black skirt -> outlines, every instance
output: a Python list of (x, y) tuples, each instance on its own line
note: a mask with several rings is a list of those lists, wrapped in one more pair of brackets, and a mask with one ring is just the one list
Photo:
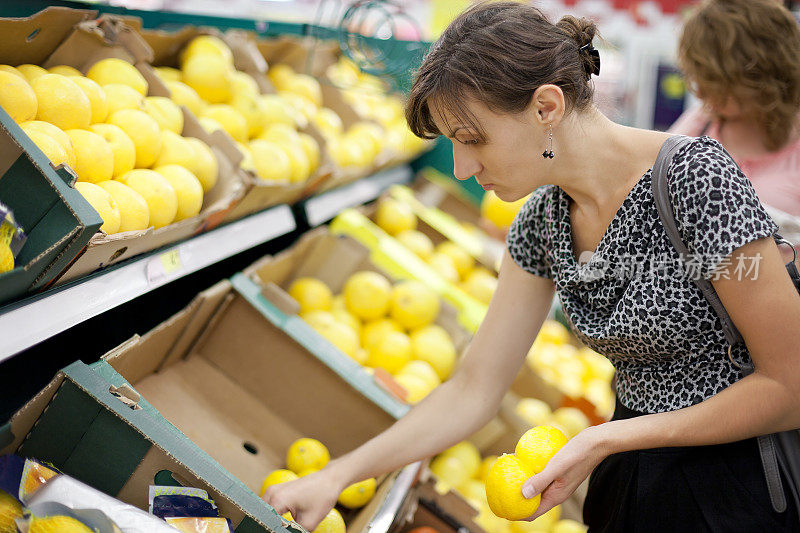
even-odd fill
[[(611, 455), (599, 464), (590, 477), (583, 515), (590, 533), (629, 532), (665, 533), (686, 532), (743, 532), (799, 532), (798, 514), (792, 502), (789, 489), (784, 487), (790, 504), (785, 512), (777, 514), (771, 506), (756, 438), (720, 445), (640, 450)], [(626, 419), (642, 415), (624, 407), (618, 401), (613, 419)]]

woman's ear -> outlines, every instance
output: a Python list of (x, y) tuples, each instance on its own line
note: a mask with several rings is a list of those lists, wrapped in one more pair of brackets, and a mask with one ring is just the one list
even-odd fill
[(546, 84), (541, 86), (534, 91), (527, 111), (532, 114), (535, 121), (541, 124), (551, 124), (556, 127), (563, 117), (566, 111), (566, 105), (563, 92), (560, 87), (550, 84)]

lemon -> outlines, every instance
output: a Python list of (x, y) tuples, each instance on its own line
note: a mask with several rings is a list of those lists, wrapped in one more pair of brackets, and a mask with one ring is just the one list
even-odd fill
[(411, 229), (407, 229), (396, 234), (396, 237), (399, 242), (408, 248), (419, 257), (425, 261), (428, 261), (432, 256), (434, 252), (434, 246), (431, 240), (424, 233)]
[(373, 158), (380, 153), (383, 148), (385, 133), (381, 126), (373, 122), (366, 122), (362, 121), (355, 124), (348, 130), (347, 135), (353, 138), (358, 139), (367, 146), (369, 152)]
[(290, 286), (288, 292), (300, 305), (300, 313), (316, 310), (329, 310), (333, 296), (331, 291), (325, 283), (315, 278), (303, 277), (295, 280)]
[(175, 217), (178, 207), (178, 201), (176, 192), (168, 180), (160, 174), (152, 170), (142, 169), (135, 169), (121, 176), (117, 179), (141, 195), (147, 203), (150, 215), (150, 225), (158, 229), (171, 223)]
[(452, 242), (446, 241), (439, 244), (435, 249), (436, 252), (449, 256), (453, 261), (460, 279), (465, 279), (474, 266), (474, 258), (459, 246)]
[(360, 338), (362, 326), (360, 320), (344, 308), (334, 308), (333, 302), (331, 305), (330, 311), (333, 317), (338, 321), (350, 327)]
[(587, 533), (588, 528), (580, 523), (574, 520), (568, 519), (563, 519), (555, 523), (551, 529), (551, 533)]
[(496, 289), (498, 281), (493, 275), (479, 271), (468, 274), (466, 279), (461, 285), (464, 291), (479, 301), (487, 305), (489, 304)]
[(170, 131), (176, 134), (181, 134), (183, 130), (184, 120), (183, 114), (180, 108), (168, 98), (164, 97), (153, 96), (151, 97), (146, 97), (144, 103), (144, 111), (154, 119), (162, 130)]
[(76, 160), (75, 165), (73, 169), (77, 175), (79, 180), (94, 183), (111, 179), (113, 174), (114, 165), (112, 148), (104, 138), (95, 133), (80, 129), (72, 129), (65, 132), (71, 140)]
[(194, 152), (194, 164), (192, 170), (200, 182), (204, 192), (208, 192), (214, 187), (217, 182), (219, 169), (216, 155), (206, 143), (199, 139), (188, 137), (183, 140), (190, 145)]
[(402, 327), (395, 321), (389, 318), (380, 318), (365, 322), (362, 328), (362, 345), (368, 350), (370, 349), (389, 332), (403, 332)]
[(243, 169), (249, 171), (253, 173), (257, 173), (254, 162), (252, 152), (249, 146), (238, 142), (234, 141), (242, 156), (239, 166)]
[(375, 493), (377, 484), (375, 478), (369, 478), (369, 479), (358, 482), (351, 485), (344, 489), (339, 496), (338, 501), (341, 505), (350, 509), (355, 509), (363, 507), (371, 500)]
[(330, 460), (330, 455), (326, 447), (318, 440), (311, 438), (301, 438), (294, 442), (287, 451), (286, 464), (289, 470), (298, 473), (310, 468), (322, 469)]
[(172, 67), (154, 67), (154, 71), (159, 78), (166, 84), (173, 82), (180, 82), (182, 77), (180, 70)]
[(232, 72), (231, 77), (231, 90), (234, 100), (237, 96), (244, 95), (249, 95), (254, 97), (260, 94), (260, 89), (255, 79), (248, 74), (237, 70)]
[(265, 106), (262, 99), (259, 98), (257, 94), (251, 94), (248, 92), (241, 92), (233, 97), (230, 102), (231, 106), (238, 111), (245, 120), (247, 133), (246, 138), (253, 138), (259, 136), (267, 123), (267, 117), (265, 113)]
[(248, 129), (246, 120), (235, 108), (227, 104), (210, 105), (203, 110), (201, 116), (213, 119), (220, 123), (225, 130), (229, 133), (234, 140), (242, 142), (246, 142), (248, 138)]
[(103, 220), (103, 224), (100, 229), (108, 235), (119, 232), (120, 223), (120, 212), (113, 197), (102, 188), (92, 183), (84, 182), (77, 182), (75, 185), (76, 190), (87, 200), (98, 213)]
[(406, 402), (410, 404), (416, 404), (427, 396), (433, 389), (424, 379), (416, 375), (412, 374), (397, 373), (394, 377), (395, 381), (403, 387), (408, 393), (405, 399)]
[(534, 398), (522, 398), (517, 403), (515, 407), (515, 413), (523, 420), (532, 426), (543, 425), (551, 418), (552, 411), (549, 405), (544, 401)]
[(311, 173), (311, 166), (305, 152), (299, 144), (294, 144), (288, 141), (274, 143), (284, 151), (289, 159), (290, 165), (290, 181), (296, 183), (304, 182), (308, 179)]
[(457, 283), (459, 280), (459, 276), (455, 264), (450, 256), (434, 252), (428, 261), (428, 264), (443, 278), (447, 281), (453, 283)]
[(480, 502), (485, 505), (489, 505), (486, 498), (486, 492), (484, 483), (475, 479), (469, 479), (456, 488), (466, 499)]
[[(0, 533), (16, 533), (17, 529), (15, 522), (15, 518), (22, 518), (22, 511), (21, 504), (13, 497), (3, 490), (0, 490)], [(7, 250), (7, 254), (10, 255), (10, 248), (6, 245), (2, 245), (0, 250)], [(0, 266), (0, 272), (4, 272), (11, 269), (2, 270), (4, 269)], [(11, 266), (13, 267), (13, 255)]]
[(233, 64), (233, 55), (227, 44), (218, 37), (211, 35), (201, 35), (190, 41), (182, 51), (179, 56), (180, 63), (183, 64), (191, 58), (198, 56), (210, 56), (219, 59), (232, 66)]
[(531, 428), (519, 439), (514, 452), (515, 456), (537, 474), (545, 468), (547, 463), (567, 442), (567, 437), (558, 429), (554, 427), (542, 425)]
[(487, 476), (489, 471), (498, 458), (498, 457), (494, 455), (489, 455), (491, 456), (484, 457), (478, 470), (474, 477), (481, 482), (485, 482)]
[(120, 216), (120, 223), (118, 232), (135, 231), (146, 230), (149, 226), (149, 208), (144, 198), (138, 193), (129, 187), (118, 181), (112, 180), (100, 182), (96, 184), (112, 196), (118, 209)]
[(321, 469), (315, 468), (311, 467), (313, 468), (307, 468), (298, 473), (298, 477), (301, 478), (317, 472)]
[(339, 167), (348, 168), (350, 167), (361, 168), (369, 166), (371, 160), (370, 156), (359, 142), (354, 142), (349, 138), (338, 138), (329, 136), (327, 139), (329, 152), (332, 159)]
[(389, 280), (377, 272), (369, 271), (359, 271), (350, 276), (345, 283), (342, 290), (347, 308), (352, 313), (361, 320), (372, 320), (384, 317), (389, 309), (392, 293), (392, 288)]
[(348, 164), (344, 164), (341, 166), (368, 166), (373, 163), (380, 150), (380, 146), (376, 145), (373, 139), (358, 132), (353, 132), (349, 131), (339, 140), (343, 143), (359, 147), (353, 152), (358, 154), (354, 161)]
[(52, 516), (44, 518), (32, 518), (29, 526), (28, 533), (93, 533), (93, 530), (84, 525), (83, 523), (71, 517), (65, 516)]
[(270, 486), (298, 479), (298, 476), (292, 471), (284, 469), (279, 469), (270, 473), (264, 480), (261, 486), (260, 492), (260, 496), (263, 496), (266, 491)]
[(154, 170), (166, 178), (172, 186), (177, 196), (177, 211), (173, 222), (177, 222), (189, 218), (196, 216), (201, 210), (203, 202), (203, 190), (199, 181), (193, 173), (183, 166), (173, 164), (156, 167)]
[(361, 364), (359, 352), (359, 340), (357, 332), (345, 323), (336, 320), (331, 312), (319, 310), (313, 310), (299, 315), (317, 332), (344, 353)]
[(542, 515), (532, 522), (512, 522), (511, 527), (512, 533), (549, 533), (559, 520), (561, 516), (561, 506), (557, 505)]
[(422, 283), (414, 280), (407, 280), (399, 283), (392, 289), (390, 308), (390, 314), (400, 325), (409, 330), (420, 328), (428, 325), (435, 321), (440, 309), (440, 301), (438, 295), (431, 289)]
[(441, 384), (441, 380), (436, 372), (430, 364), (424, 361), (414, 360), (408, 363), (401, 368), (398, 374), (405, 374), (414, 376), (423, 380), (429, 388), (431, 390)]
[(203, 117), (198, 117), (198, 121), (206, 132), (209, 134), (219, 130), (221, 131), (225, 131), (222, 125), (217, 121), (208, 117)]
[(403, 231), (416, 229), (417, 219), (411, 208), (406, 204), (389, 197), (384, 197), (379, 201), (375, 217), (376, 223), (385, 231), (393, 236), (398, 234)]
[(106, 96), (107, 103), (109, 108), (107, 117), (111, 117), (116, 112), (125, 109), (144, 110), (144, 97), (134, 89), (126, 85), (112, 83), (107, 85), (102, 86)]
[(28, 134), (33, 131), (43, 133), (57, 141), (66, 152), (69, 166), (74, 169), (76, 161), (72, 143), (68, 135), (58, 127), (46, 122), (33, 120), (25, 122), (20, 125), (21, 129)]
[(476, 524), (477, 524), (488, 533), (511, 533), (510, 526), (513, 522), (504, 519), (496, 516), (489, 508), (488, 503), (484, 506), (479, 506), (480, 510), (479, 514), (474, 520)]
[(280, 92), (279, 94), (282, 99), (298, 112), (306, 123), (313, 118), (316, 113), (318, 108), (317, 105), (302, 95), (288, 92)]
[(45, 74), (34, 79), (31, 83), (31, 87), (36, 95), (38, 103), (37, 119), (51, 123), (62, 129), (68, 129), (87, 128), (91, 121), (91, 104), (83, 90), (70, 78), (56, 74)]
[(113, 153), (113, 167), (112, 176), (117, 177), (133, 169), (135, 165), (136, 157), (135, 146), (133, 142), (121, 128), (112, 124), (94, 124), (89, 127), (90, 131), (102, 137), (109, 145)]
[(259, 138), (278, 144), (286, 142), (299, 145), (301, 142), (301, 138), (293, 125), (282, 123), (273, 123), (266, 126), (263, 132), (259, 136)]
[(322, 106), (322, 92), (319, 82), (311, 76), (306, 74), (296, 74), (284, 81), (280, 88), (281, 90), (299, 95), (306, 98), (317, 106)]
[(541, 499), (540, 494), (530, 499), (524, 498), (521, 491), (523, 483), (537, 472), (514, 455), (508, 454), (502, 454), (488, 472), (486, 483), (486, 490), (489, 506), (493, 513), (499, 517), (511, 520), (522, 520), (533, 515), (538, 508)]
[(51, 162), (55, 166), (62, 164), (69, 164), (69, 158), (66, 151), (64, 149), (55, 139), (39, 131), (29, 131), (27, 133), (30, 138)]
[(546, 320), (543, 324), (537, 336), (536, 341), (558, 345), (563, 345), (568, 343), (570, 339), (569, 330), (560, 323), (554, 320)]
[(168, 81), (164, 83), (170, 91), (170, 97), (173, 102), (178, 105), (187, 107), (194, 115), (199, 116), (207, 105), (193, 89), (187, 85), (179, 81)]
[(321, 153), (319, 144), (314, 137), (306, 133), (298, 133), (298, 135), (301, 147), (305, 153), (310, 165), (310, 172), (314, 172), (319, 166), (321, 158)]
[(571, 438), (573, 437), (591, 425), (590, 421), (582, 411), (573, 407), (562, 407), (554, 410), (552, 420), (557, 424), (565, 429), (567, 437)]
[(0, 71), (2, 71), (10, 73), (26, 81), (27, 82), (28, 81), (26, 77), (18, 70), (12, 66), (8, 65), (0, 64)]
[(0, 71), (0, 105), (11, 117), (15, 122), (20, 123), (36, 118), (38, 106), (37, 96), (27, 81), (7, 71)]
[(148, 83), (136, 67), (121, 59), (117, 58), (107, 58), (99, 61), (92, 66), (88, 71), (86, 77), (96, 82), (101, 86), (112, 84), (119, 84), (126, 85), (134, 89), (142, 96), (146, 96), (148, 92)]
[(346, 528), (345, 523), (340, 513), (335, 508), (328, 512), (328, 513), (312, 532), (313, 533), (346, 533)]
[(69, 79), (79, 86), (89, 100), (90, 104), (91, 116), (90, 121), (92, 124), (101, 123), (105, 121), (108, 115), (109, 107), (104, 89), (92, 80), (81, 76), (74, 76)]
[(494, 191), (487, 191), (484, 195), (481, 202), (481, 215), (498, 228), (503, 229), (508, 229), (517, 213), (527, 200), (530, 195), (513, 202), (506, 202), (497, 197)]
[(26, 78), (29, 83), (34, 79), (43, 75), (48, 74), (48, 71), (41, 67), (37, 65), (27, 64), (17, 65), (16, 70), (19, 72)]
[(158, 156), (152, 166), (154, 167), (175, 164), (183, 166), (187, 168), (192, 168), (194, 164), (196, 155), (194, 147), (184, 137), (169, 130), (163, 130), (161, 133), (161, 147), (159, 151)]
[(342, 135), (344, 128), (342, 120), (336, 112), (329, 108), (321, 107), (317, 111), (312, 120), (315, 126), (326, 136), (338, 136)]
[(144, 111), (125, 109), (116, 112), (108, 118), (108, 123), (113, 124), (121, 128), (134, 143), (136, 151), (136, 168), (149, 168), (156, 160), (161, 149), (162, 142), (161, 131), (157, 122)]
[[(8, 243), (0, 243), (0, 274), (15, 269), (15, 259)], [(0, 496), (0, 525), (2, 524), (4, 511), (2, 499)], [(8, 533), (17, 533), (12, 531)], [(0, 533), (4, 532), (0, 529)]]
[(463, 464), (469, 478), (471, 478), (476, 475), (481, 465), (481, 458), (480, 453), (473, 443), (467, 441), (462, 441), (442, 452), (441, 456), (455, 457)]
[(268, 77), (274, 86), (279, 89), (291, 78), (296, 74), (290, 65), (284, 64), (274, 64), (269, 66), (267, 73)]
[(369, 354), (368, 365), (374, 367), (380, 367), (392, 374), (396, 373), (411, 360), (413, 355), (410, 340), (406, 334), (398, 332), (388, 332), (369, 348)]
[(448, 485), (451, 489), (462, 485), (469, 477), (469, 476), (462, 462), (457, 458), (453, 456), (440, 456), (435, 457), (431, 462), (430, 467), (431, 472), (441, 481)]
[(47, 71), (53, 74), (58, 74), (68, 76), (82, 77), (83, 75), (81, 72), (73, 67), (66, 65), (57, 65), (59, 66), (50, 67)]
[(427, 362), (433, 367), (439, 377), (443, 381), (449, 378), (455, 367), (457, 359), (456, 349), (448, 333), (440, 326), (433, 324), (413, 331), (410, 336), (414, 358)]
[(255, 139), (248, 144), (251, 152), (255, 169), (257, 174), (262, 180), (288, 183), (291, 175), (291, 161), (285, 151), (279, 146), (274, 143), (260, 139)]
[(231, 65), (220, 57), (211, 55), (189, 57), (183, 65), (183, 82), (196, 91), (200, 98), (211, 104), (218, 104), (229, 101), (231, 97), (231, 75), (233, 70)]

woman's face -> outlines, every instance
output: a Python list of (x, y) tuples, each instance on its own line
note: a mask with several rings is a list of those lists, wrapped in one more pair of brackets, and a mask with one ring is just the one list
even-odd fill
[(466, 180), (473, 176), (485, 190), (494, 190), (499, 198), (508, 202), (520, 199), (547, 182), (548, 167), (554, 160), (542, 158), (542, 152), (548, 149), (546, 129), (536, 121), (530, 120), (531, 116), (527, 111), (514, 115), (495, 113), (479, 102), (471, 101), (465, 105), (482, 130), (483, 136), (475, 128), (463, 123), (451, 114), (432, 105), (431, 109), (438, 129), (453, 142), (454, 174), (457, 179)]

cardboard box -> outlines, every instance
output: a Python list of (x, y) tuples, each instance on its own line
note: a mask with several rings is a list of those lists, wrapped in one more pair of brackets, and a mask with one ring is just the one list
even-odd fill
[(428, 479), (420, 482), (415, 488), (416, 504), (410, 509), (405, 521), (390, 531), (394, 533), (407, 533), (416, 528), (423, 527), (431, 527), (441, 533), (458, 533), (466, 530), (472, 533), (484, 533), (484, 529), (473, 521), (478, 516), (478, 511), (457, 494), (451, 491), (443, 495), (438, 493), (435, 489), (435, 483), (432, 477)]

